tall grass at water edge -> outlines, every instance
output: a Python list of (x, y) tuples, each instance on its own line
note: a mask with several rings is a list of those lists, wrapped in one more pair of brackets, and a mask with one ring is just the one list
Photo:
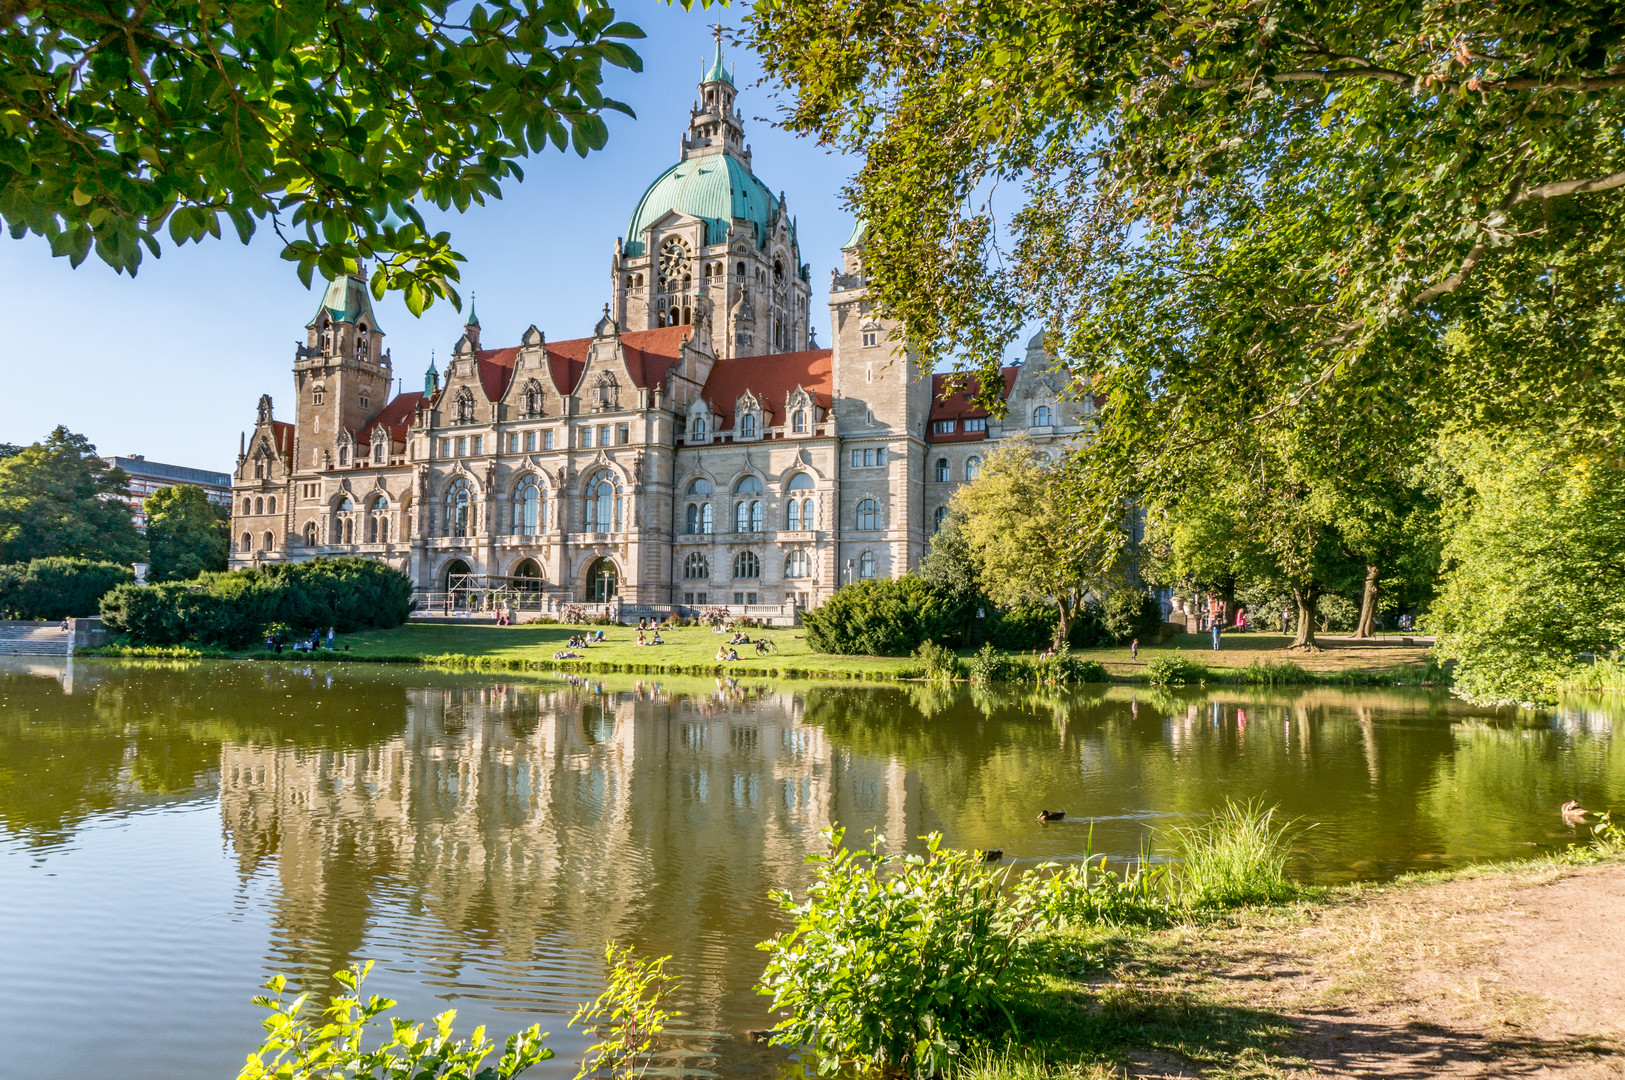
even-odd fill
[(1229, 799), (1202, 824), (1172, 830), (1180, 865), (1176, 876), (1179, 899), (1184, 907), (1196, 909), (1273, 902), (1289, 898), (1297, 891), (1286, 875), (1286, 865), (1297, 828), (1292, 823), (1278, 820), (1276, 808), (1252, 801), (1241, 804)]

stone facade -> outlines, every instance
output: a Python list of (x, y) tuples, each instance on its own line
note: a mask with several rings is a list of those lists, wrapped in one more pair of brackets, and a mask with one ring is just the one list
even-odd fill
[(972, 476), (990, 441), (1023, 430), (1042, 448), (1081, 434), (1091, 405), (1072, 396), (1035, 337), (1024, 362), (1004, 369), (1008, 416), (996, 420), (921, 370), (893, 341), (893, 327), (868, 310), (860, 227), (844, 247), (831, 286), (832, 347), (816, 349), (807, 321), (810, 282), (782, 196), (773, 198), (751, 172), (733, 85), (719, 57), (703, 82), (679, 163), (652, 184), (615, 249), (609, 302), (590, 336), (553, 342), (533, 325), (516, 346), (485, 348), (473, 311), (442, 378), (431, 365), (423, 390), (389, 398), (393, 366), (362, 279), (331, 282), (295, 353), (293, 422), (275, 420), (269, 395), (261, 397), (254, 432), (244, 438), (233, 482), (233, 566), (347, 553), (380, 558), (411, 575), (429, 605), (455, 605), (498, 590), (528, 606), (612, 602), (626, 612), (722, 605), (789, 617), (860, 577), (899, 576), (917, 564), (954, 488)]

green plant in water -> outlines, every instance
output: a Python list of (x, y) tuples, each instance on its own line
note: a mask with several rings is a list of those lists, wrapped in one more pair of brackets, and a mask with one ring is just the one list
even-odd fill
[(960, 678), (962, 674), (962, 666), (957, 656), (952, 649), (927, 640), (920, 645), (914, 655), (921, 662), (925, 679), (933, 681), (951, 681)]
[(873, 851), (845, 849), (843, 829), (826, 830), (830, 853), (813, 859), (820, 867), (803, 903), (781, 890), (772, 896), (794, 919), (793, 929), (759, 946), (770, 955), (757, 989), (783, 1017), (774, 1032), (773, 1043), (804, 1048), (817, 1072), (828, 1074), (847, 1066), (931, 1077), (949, 1069), (967, 1045), (1010, 1018), (1005, 1004), (1015, 990), (1033, 979), (1036, 969), (1024, 938), (1039, 914), (1031, 891), (1004, 889), (1006, 874), (990, 869), (978, 854), (943, 848), (940, 835), (927, 836), (924, 855), (883, 854), (884, 837), (874, 836)]
[(1205, 680), (1207, 673), (1204, 666), (1188, 657), (1178, 649), (1153, 656), (1148, 662), (1146, 668), (1146, 679), (1152, 686), (1161, 687), (1199, 684)]
[(592, 1031), (596, 1040), (587, 1052), (576, 1075), (577, 1080), (597, 1075), (619, 1078), (642, 1077), (650, 1067), (655, 1046), (668, 1021), (679, 1014), (663, 1007), (678, 981), (663, 970), (669, 956), (652, 959), (639, 959), (630, 947), (618, 951), (613, 941), (606, 945), (605, 957), (609, 973), (607, 987), (595, 1001), (580, 1006), (568, 1024)]
[(252, 1001), (270, 1012), (262, 1022), (267, 1036), (258, 1050), (249, 1056), (237, 1080), (452, 1080), (506, 1080), (555, 1055), (541, 1043), (545, 1036), (536, 1025), (507, 1038), (503, 1054), (494, 1067), (479, 1067), (495, 1048), (478, 1026), (466, 1042), (452, 1037), (455, 1010), (447, 1010), (434, 1017), (432, 1034), (424, 1036), (419, 1022), (388, 1017), (389, 1037), (372, 1050), (363, 1049), (362, 1040), (368, 1028), (380, 1027), (383, 1015), (397, 1003), (373, 994), (363, 1002), (358, 989), (373, 965), (369, 962), (333, 974), (345, 991), (331, 996), (318, 1021), (304, 1012), (310, 993), (284, 1003), (285, 978), (279, 974), (264, 984), (271, 994), (256, 996)]
[(1255, 802), (1239, 803), (1229, 799), (1202, 824), (1172, 830), (1180, 864), (1176, 877), (1181, 901), (1191, 908), (1206, 908), (1275, 901), (1289, 898), (1296, 890), (1284, 872), (1292, 844), (1292, 824), (1276, 820), (1276, 809)]

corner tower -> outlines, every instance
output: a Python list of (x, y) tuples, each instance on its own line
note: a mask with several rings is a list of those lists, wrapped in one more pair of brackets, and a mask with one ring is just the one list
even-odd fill
[(317, 312), (307, 326), (307, 341), (296, 349), (294, 371), (296, 391), (294, 468), (303, 470), (335, 464), (348, 465), (354, 458), (353, 437), (382, 409), (390, 396), (393, 379), (389, 354), (383, 348), (384, 333), (377, 325), (365, 280), (358, 275), (345, 275), (328, 284)]
[(719, 31), (714, 56), (702, 72), (687, 131), (680, 142), (680, 161), (657, 177), (635, 207), (625, 237), (617, 240), (612, 265), (612, 314), (623, 331), (710, 322), (713, 350), (722, 358), (802, 351), (809, 348), (810, 270), (801, 263), (795, 225), (781, 193), (778, 197), (753, 173), (733, 76), (724, 63)]

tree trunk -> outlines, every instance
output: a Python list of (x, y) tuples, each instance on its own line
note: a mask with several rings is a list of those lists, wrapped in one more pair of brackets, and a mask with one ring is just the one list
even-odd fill
[(1057, 596), (1058, 617), (1055, 640), (1051, 643), (1057, 651), (1069, 643), (1070, 635), (1071, 615), (1067, 601)]
[(1371, 638), (1375, 636), (1375, 623), (1378, 593), (1378, 577), (1379, 571), (1377, 566), (1367, 564), (1360, 616), (1356, 632), (1357, 638)]
[(1293, 594), (1297, 609), (1297, 622), (1295, 639), (1290, 647), (1311, 650), (1318, 649), (1315, 639), (1316, 622), (1317, 618), (1316, 603), (1319, 590), (1318, 586), (1311, 585), (1306, 587), (1293, 587)]

